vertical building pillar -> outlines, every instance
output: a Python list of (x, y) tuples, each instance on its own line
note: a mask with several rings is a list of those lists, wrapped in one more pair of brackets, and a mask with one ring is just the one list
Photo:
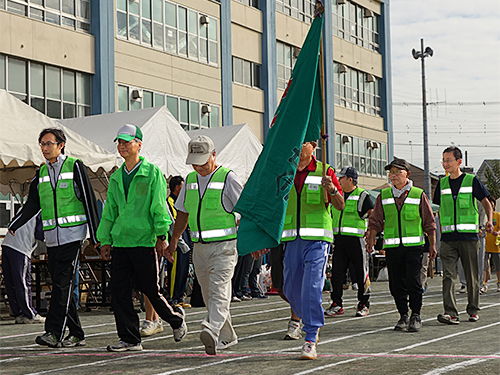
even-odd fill
[(95, 73), (92, 77), (91, 85), (92, 101), (92, 115), (103, 114), (115, 112), (115, 81), (114, 58), (114, 40), (115, 36), (114, 19), (114, 1), (109, 1), (91, 0), (91, 33), (95, 38)]
[(392, 95), (392, 78), (391, 59), (390, 36), (390, 0), (382, 0), (381, 8), (380, 25), (379, 24), (380, 31), (379, 35), (380, 39), (380, 52), (382, 56), (383, 72), (383, 78), (381, 84), (381, 110), (384, 121), (384, 128), (387, 132), (388, 142), (388, 162), (392, 161), (394, 154), (393, 120)]
[(276, 28), (276, 7), (275, 0), (260, 1), (260, 3), (263, 19), (262, 50), (262, 72), (261, 70), (262, 88), (264, 91), (264, 103), (263, 129), (264, 141), (269, 130), (269, 126), (273, 118), (278, 105), (277, 98), (277, 71)]
[(222, 125), (225, 126), (233, 125), (233, 114), (232, 79), (232, 58), (231, 35), (231, 0), (227, 0), (225, 1), (220, 1), (220, 24), (221, 72), (222, 106)]

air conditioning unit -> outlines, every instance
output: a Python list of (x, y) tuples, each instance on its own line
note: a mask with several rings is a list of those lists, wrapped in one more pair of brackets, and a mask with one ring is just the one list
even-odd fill
[(372, 10), (368, 9), (365, 8), (364, 15), (365, 18), (373, 18), (374, 16), (374, 12)]
[(346, 135), (343, 135), (342, 138), (342, 142), (343, 144), (348, 143), (350, 143), (350, 137)]
[(293, 56), (296, 60), (297, 59), (300, 53), (301, 49), (302, 48), (294, 47), (293, 52)]
[(367, 141), (366, 144), (366, 148), (368, 149), (372, 149), (373, 147), (372, 148), (372, 143), (371, 141)]
[(201, 111), (203, 115), (207, 115), (211, 113), (211, 106), (207, 105), (203, 105), (202, 104)]
[(210, 18), (208, 16), (204, 15), (203, 15), (201, 16), (200, 17), (200, 23), (203, 25), (208, 25), (210, 22)]
[(339, 64), (339, 73), (347, 73), (348, 71), (348, 67), (344, 64)]
[(137, 100), (138, 101), (142, 100), (143, 96), (143, 92), (141, 90), (135, 89), (133, 89), (131, 95), (133, 100)]
[(372, 149), (377, 149), (379, 148), (379, 144), (377, 142), (373, 142), (372, 140), (371, 145), (372, 145)]
[(369, 82), (375, 82), (375, 78), (374, 75), (367, 73), (366, 76), (366, 80), (364, 81)]
[(337, 0), (337, 4), (340, 5), (346, 4), (346, 0)]

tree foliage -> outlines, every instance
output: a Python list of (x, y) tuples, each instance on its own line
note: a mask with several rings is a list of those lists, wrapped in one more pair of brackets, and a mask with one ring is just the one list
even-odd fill
[(492, 168), (486, 167), (485, 170), (486, 182), (486, 186), (491, 195), (496, 199), (500, 198), (500, 162), (497, 158), (497, 160), (492, 160)]

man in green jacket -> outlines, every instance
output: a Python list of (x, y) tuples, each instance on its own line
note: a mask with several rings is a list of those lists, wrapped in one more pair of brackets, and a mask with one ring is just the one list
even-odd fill
[(147, 296), (160, 317), (171, 325), (175, 341), (180, 342), (187, 332), (183, 309), (172, 305), (159, 293), (158, 278), (158, 257), (163, 256), (167, 246), (166, 237), (171, 221), (166, 204), (167, 183), (160, 170), (156, 165), (148, 163), (143, 157), (139, 157), (139, 152), (142, 146), (142, 133), (139, 127), (132, 125), (124, 125), (119, 130), (116, 138), (118, 150), (125, 162), (110, 178), (106, 202), (97, 234), (98, 239), (102, 245), (101, 253), (102, 259), (109, 260), (112, 254), (111, 267), (111, 295), (118, 335), (120, 340), (117, 344), (108, 346), (106, 350), (117, 352), (142, 350), (138, 316), (133, 307), (132, 300), (132, 280), (134, 276), (142, 292)]

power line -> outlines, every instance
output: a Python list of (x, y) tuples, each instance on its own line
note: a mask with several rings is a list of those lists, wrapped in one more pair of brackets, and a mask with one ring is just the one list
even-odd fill
[[(479, 105), (483, 106), (498, 105), (500, 104), (500, 101), (496, 101), (486, 102), (487, 101), (479, 102), (452, 102), (440, 101), (438, 102), (427, 102), (427, 106), (436, 106), (440, 105), (451, 106), (474, 106)], [(392, 104), (396, 106), (422, 106), (422, 102), (393, 102)]]
[[(463, 147), (471, 147), (490, 148), (500, 148), (500, 145), (474, 145), (460, 144), (456, 144), (456, 146)], [(447, 147), (451, 145), (449, 144), (429, 144), (429, 146), (438, 147)], [(412, 142), (411, 146), (423, 146), (423, 143), (414, 143)], [(408, 146), (411, 144), (407, 143), (396, 143), (395, 141), (394, 145), (403, 145)]]

